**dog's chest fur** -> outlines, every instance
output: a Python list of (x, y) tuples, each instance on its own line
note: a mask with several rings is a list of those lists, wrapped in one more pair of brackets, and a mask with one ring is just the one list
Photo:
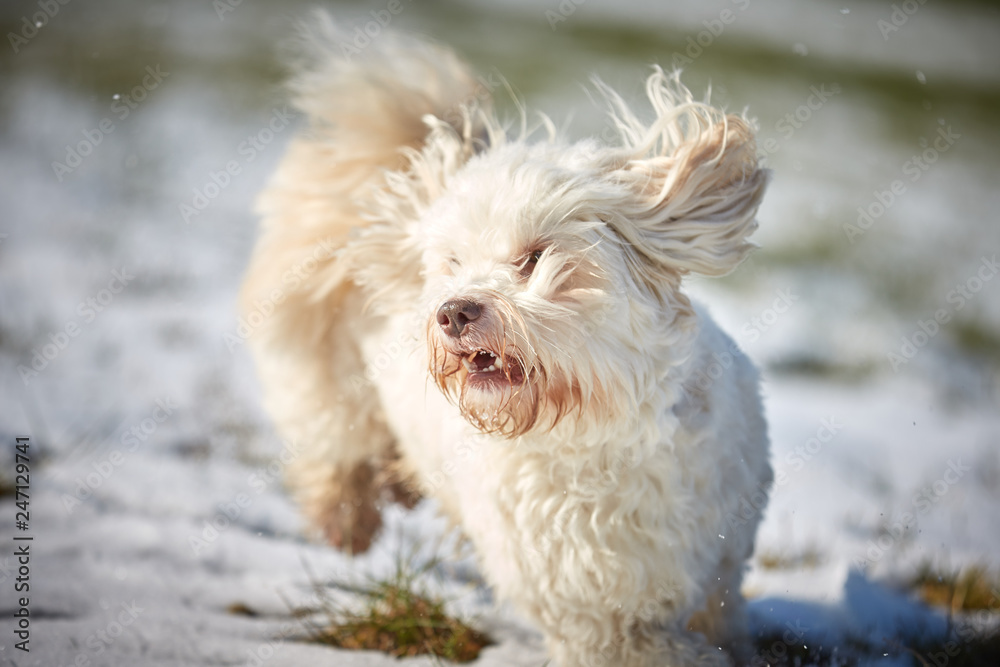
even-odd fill
[[(603, 433), (590, 433), (587, 443), (567, 419), (550, 432), (512, 439), (477, 432), (428, 379), (426, 348), (407, 328), (413, 318), (400, 316), (365, 338), (364, 353), (370, 363), (396, 342), (405, 341), (391, 365), (373, 379), (406, 468), (416, 475), (422, 492), (435, 498), (474, 544), (502, 598), (505, 583), (528, 577), (540, 583), (532, 604), (543, 607), (554, 599), (607, 600), (609, 605), (643, 596), (661, 596), (668, 589), (678, 605), (697, 594), (694, 576), (669, 581), (652, 579), (648, 573), (664, 570), (691, 573), (714, 568), (719, 549), (711, 542), (727, 537), (692, 533), (691, 525), (720, 524), (724, 508), (697, 499), (744, 475), (740, 442), (718, 442), (707, 428), (711, 399), (703, 393), (679, 406), (668, 403), (669, 390), (657, 394), (658, 405), (637, 406), (635, 418), (607, 424)], [(571, 585), (557, 574), (566, 567), (581, 568), (594, 574), (586, 583), (576, 580)], [(711, 324), (702, 346), (728, 340)], [(719, 459), (705, 458), (704, 448), (718, 448)], [(639, 414), (659, 410), (659, 419), (647, 419)], [(632, 554), (627, 563), (620, 559), (622, 553)]]

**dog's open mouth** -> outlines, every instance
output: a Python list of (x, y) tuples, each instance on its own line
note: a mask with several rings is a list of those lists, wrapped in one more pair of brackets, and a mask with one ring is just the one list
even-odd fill
[(523, 380), (523, 371), (519, 362), (508, 357), (483, 349), (479, 349), (462, 357), (462, 364), (468, 374), (467, 381), (476, 384), (520, 384)]
[(464, 357), (462, 361), (463, 365), (470, 374), (475, 373), (487, 373), (499, 371), (503, 370), (503, 359), (495, 354), (486, 350), (477, 350)]

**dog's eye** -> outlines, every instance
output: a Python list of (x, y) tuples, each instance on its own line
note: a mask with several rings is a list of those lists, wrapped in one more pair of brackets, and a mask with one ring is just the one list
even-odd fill
[(524, 260), (521, 270), (522, 275), (526, 277), (531, 275), (544, 252), (543, 250), (539, 249), (531, 252)]

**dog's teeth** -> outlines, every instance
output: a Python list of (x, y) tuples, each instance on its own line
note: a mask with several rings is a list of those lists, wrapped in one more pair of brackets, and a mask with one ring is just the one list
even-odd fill
[(473, 367), (471, 363), (468, 358), (462, 358), (462, 363), (466, 370), (471, 372), (473, 371)]
[(497, 369), (501, 369), (503, 364), (502, 361), (501, 357), (496, 357), (496, 359), (494, 363), (495, 368)]
[(488, 371), (493, 371), (497, 370), (495, 365), (491, 365), (484, 370)]

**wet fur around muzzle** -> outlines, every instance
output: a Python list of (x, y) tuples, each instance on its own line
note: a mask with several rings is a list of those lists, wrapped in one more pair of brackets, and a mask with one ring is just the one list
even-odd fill
[[(429, 373), (442, 393), (455, 403), (464, 417), (480, 432), (512, 438), (535, 429), (552, 428), (570, 407), (561, 393), (552, 390), (546, 370), (529, 345), (525, 322), (519, 317), (517, 309), (499, 293), (479, 292), (471, 296), (484, 305), (484, 315), (468, 326), (468, 331), (459, 339), (451, 339), (430, 322), (426, 336), (428, 344)], [(494, 369), (499, 364), (489, 388), (477, 388), (474, 365), (478, 356), (487, 355)], [(548, 421), (547, 425), (538, 424), (543, 415)]]

